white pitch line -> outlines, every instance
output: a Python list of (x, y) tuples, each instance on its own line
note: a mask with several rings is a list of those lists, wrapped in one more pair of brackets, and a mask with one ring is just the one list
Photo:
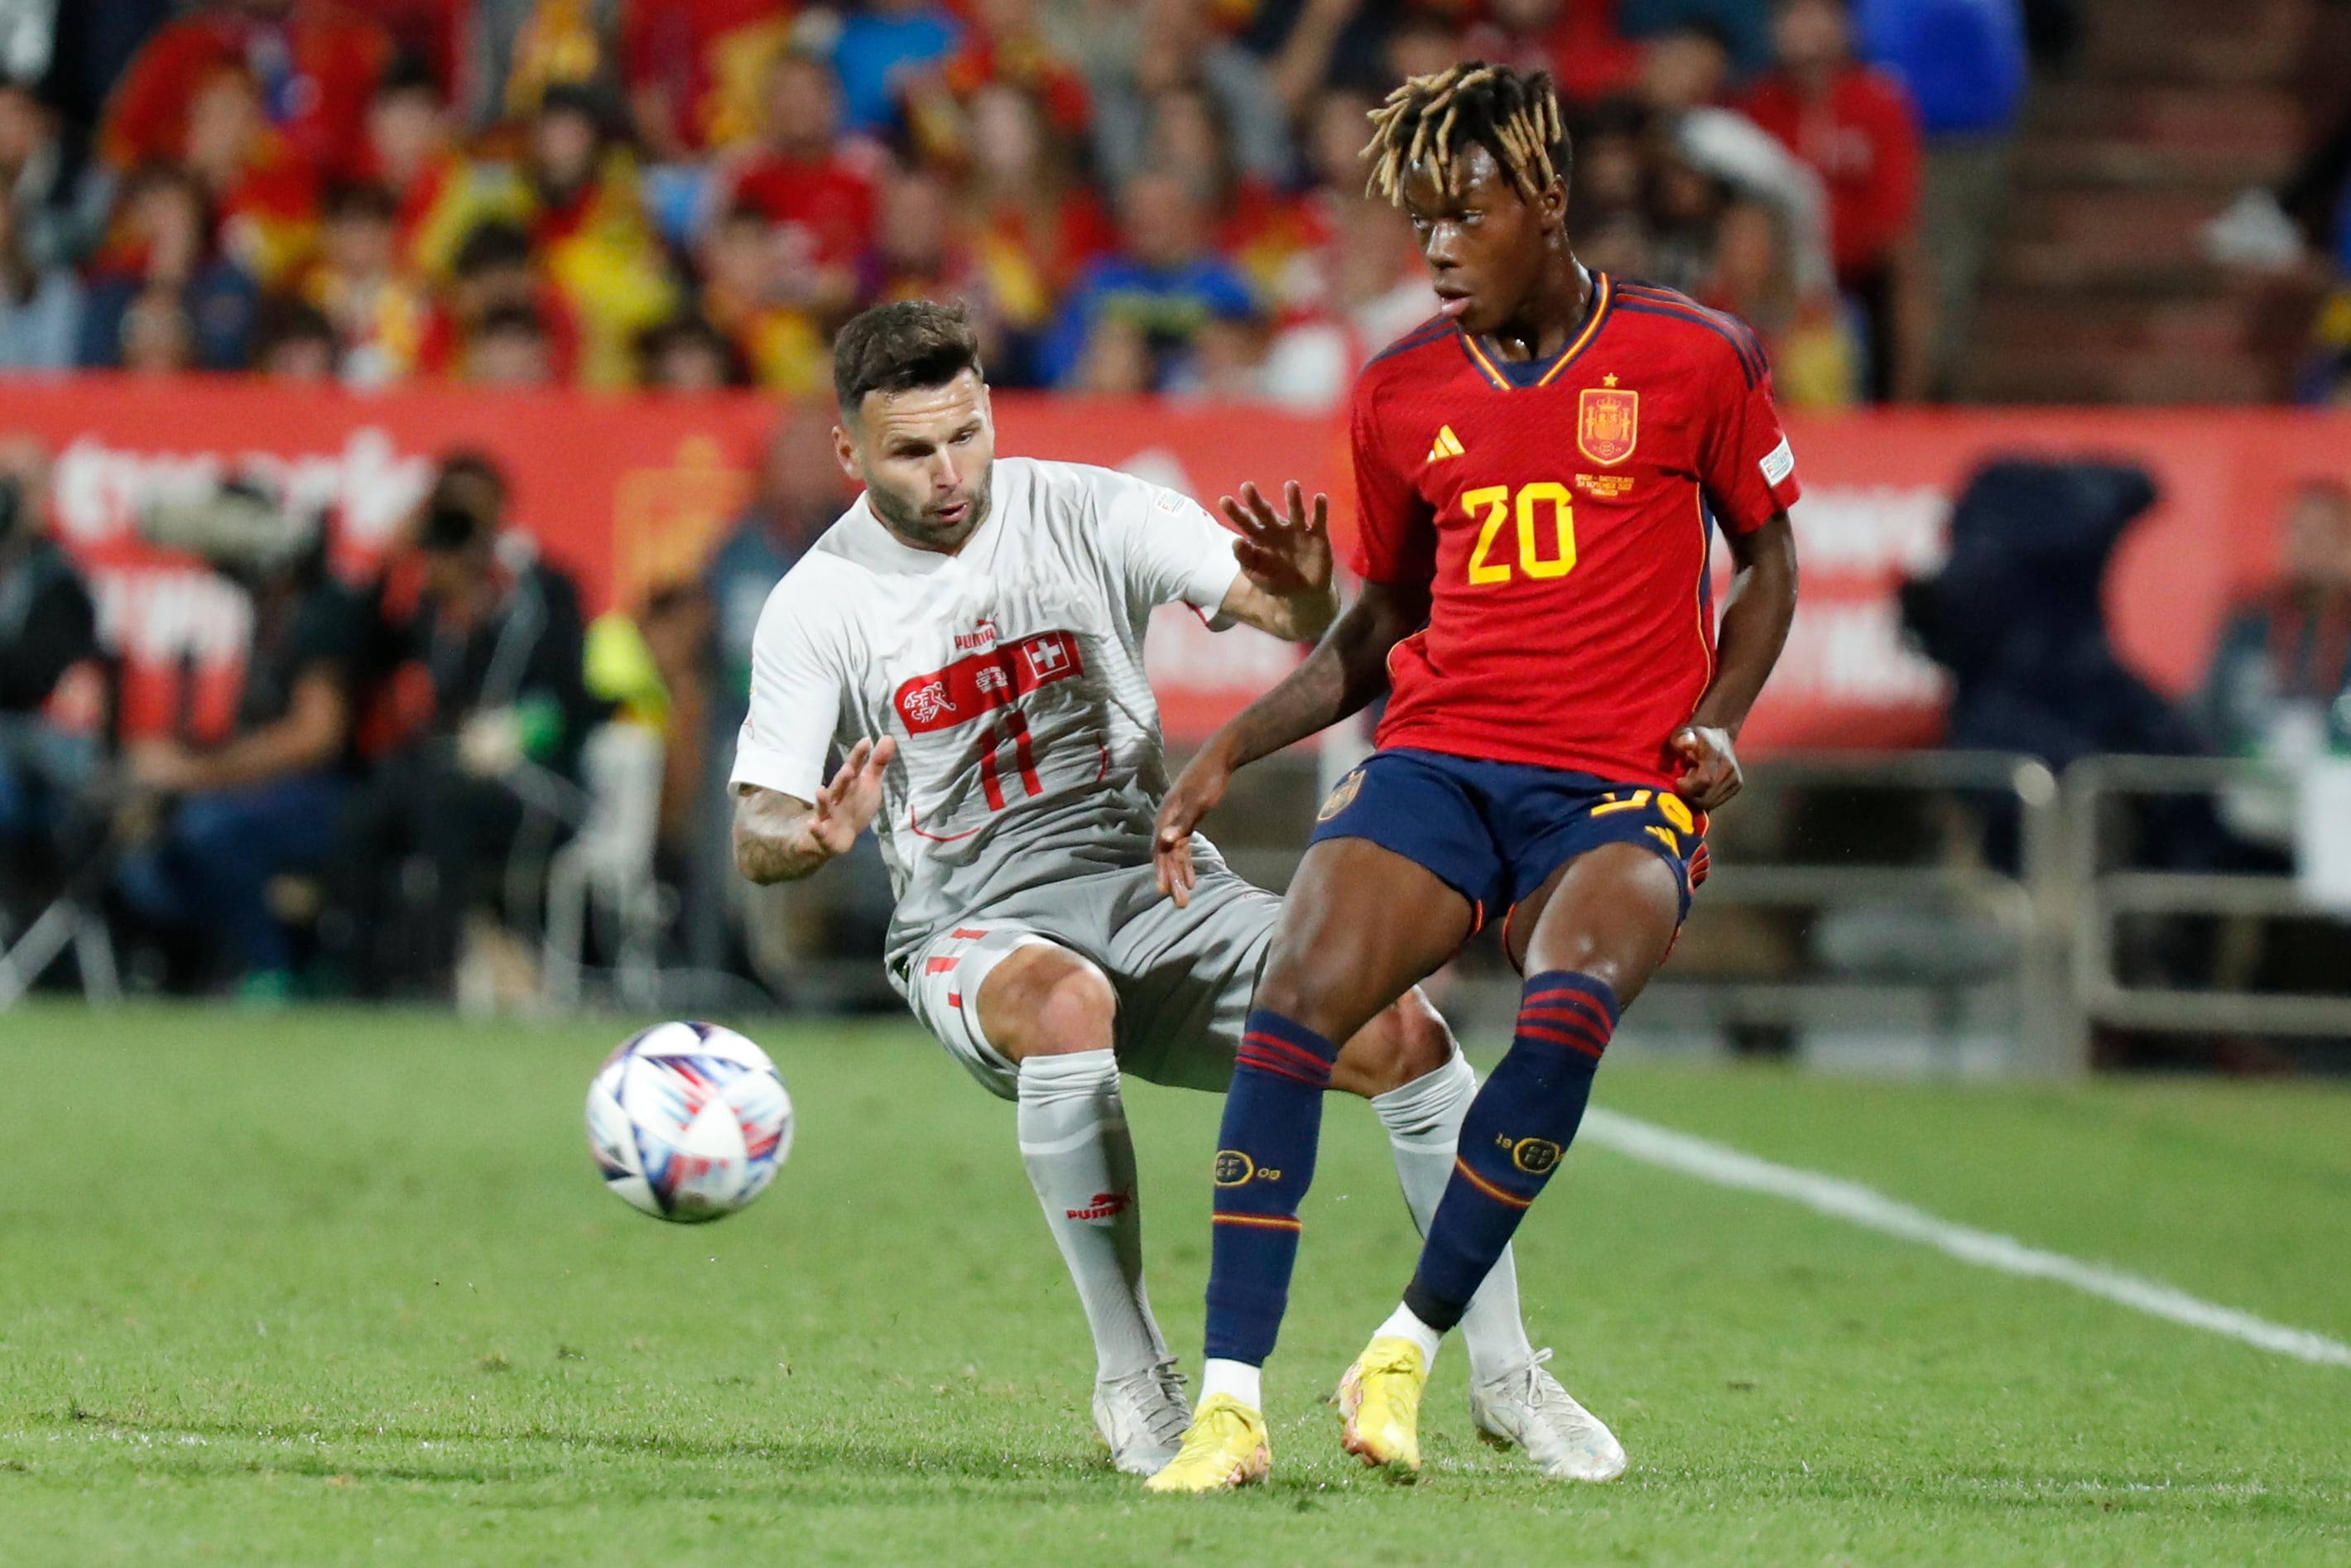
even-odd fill
[(1595, 1107), (1586, 1112), (1578, 1136), (1639, 1160), (1726, 1186), (1770, 1194), (1871, 1229), (1925, 1244), (1958, 1260), (2020, 1276), (2052, 1280), (2160, 1318), (2225, 1335), (2265, 1350), (2315, 1364), (2351, 1366), (2351, 1346), (2314, 1332), (2282, 1325), (2114, 1268), (2034, 1248), (2008, 1236), (1946, 1220), (1859, 1183), (1769, 1161), (1706, 1139)]

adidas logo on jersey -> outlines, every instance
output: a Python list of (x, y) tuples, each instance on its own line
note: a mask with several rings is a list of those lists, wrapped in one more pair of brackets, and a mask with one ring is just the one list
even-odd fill
[(1442, 426), (1434, 441), (1426, 461), (1431, 464), (1448, 458), (1464, 455), (1465, 448), (1448, 425)]

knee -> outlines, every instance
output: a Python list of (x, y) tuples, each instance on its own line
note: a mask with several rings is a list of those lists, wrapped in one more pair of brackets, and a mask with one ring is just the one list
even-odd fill
[(997, 963), (981, 985), (977, 1000), (978, 1021), (988, 1042), (1011, 1061), (1112, 1048), (1118, 999), (1113, 988), (1099, 967), (1083, 956), (1050, 944), (1036, 943), (1019, 948)]
[(1442, 1017), (1416, 986), (1371, 1021), (1346, 1043), (1333, 1070), (1332, 1087), (1369, 1098), (1398, 1089), (1442, 1068), (1455, 1053), (1455, 1040)]
[(1344, 1040), (1374, 1026), (1365, 1021), (1368, 1000), (1354, 994), (1363, 988), (1353, 977), (1358, 967), (1344, 954), (1328, 950), (1319, 953), (1292, 950), (1279, 939), (1255, 989), (1253, 1007), (1271, 1011), (1329, 1040)]

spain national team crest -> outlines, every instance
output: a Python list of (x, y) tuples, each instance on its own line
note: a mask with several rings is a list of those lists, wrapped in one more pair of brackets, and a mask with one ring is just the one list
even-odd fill
[(1614, 465), (1630, 456), (1636, 447), (1638, 423), (1638, 392), (1611, 388), (1584, 388), (1579, 393), (1578, 446), (1590, 460), (1604, 465)]
[(1317, 813), (1317, 823), (1329, 821), (1345, 810), (1355, 800), (1363, 780), (1363, 769), (1359, 767), (1343, 777), (1331, 792)]

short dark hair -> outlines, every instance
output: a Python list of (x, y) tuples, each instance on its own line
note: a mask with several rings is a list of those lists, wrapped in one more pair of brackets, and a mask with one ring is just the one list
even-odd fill
[(485, 313), (475, 330), (478, 337), (484, 339), (512, 335), (526, 336), (543, 340), (548, 337), (547, 324), (537, 306), (527, 302), (510, 301), (495, 306)]
[(965, 371), (983, 375), (977, 340), (962, 306), (916, 300), (883, 304), (862, 312), (842, 327), (834, 342), (834, 384), (841, 413), (853, 418), (860, 412), (864, 397), (873, 392), (892, 392), (946, 385)]
[(693, 311), (673, 316), (640, 332), (635, 344), (641, 382), (650, 382), (660, 359), (675, 349), (699, 346), (713, 353), (723, 366), (722, 378), (728, 386), (748, 385), (749, 378), (736, 343), (705, 316)]
[(389, 187), (380, 182), (358, 181), (331, 184), (322, 204), (322, 215), (329, 222), (349, 219), (374, 220), (388, 222), (396, 220), (399, 211), (399, 199)]
[(376, 85), (373, 96), (379, 101), (412, 95), (430, 97), (437, 106), (443, 102), (444, 95), (440, 81), (429, 60), (413, 49), (402, 48), (395, 55)]
[(252, 349), (252, 361), (256, 367), (265, 364), (275, 350), (298, 342), (319, 342), (332, 349), (340, 349), (340, 340), (331, 320), (317, 306), (298, 298), (281, 298), (266, 302), (261, 309)]
[(496, 219), (482, 222), (468, 232), (454, 258), (453, 270), (461, 281), (508, 267), (529, 267), (534, 258), (528, 233), (512, 221)]
[(602, 135), (611, 124), (607, 97), (593, 85), (583, 81), (559, 81), (547, 85), (537, 111), (539, 119), (566, 114), (585, 118)]

